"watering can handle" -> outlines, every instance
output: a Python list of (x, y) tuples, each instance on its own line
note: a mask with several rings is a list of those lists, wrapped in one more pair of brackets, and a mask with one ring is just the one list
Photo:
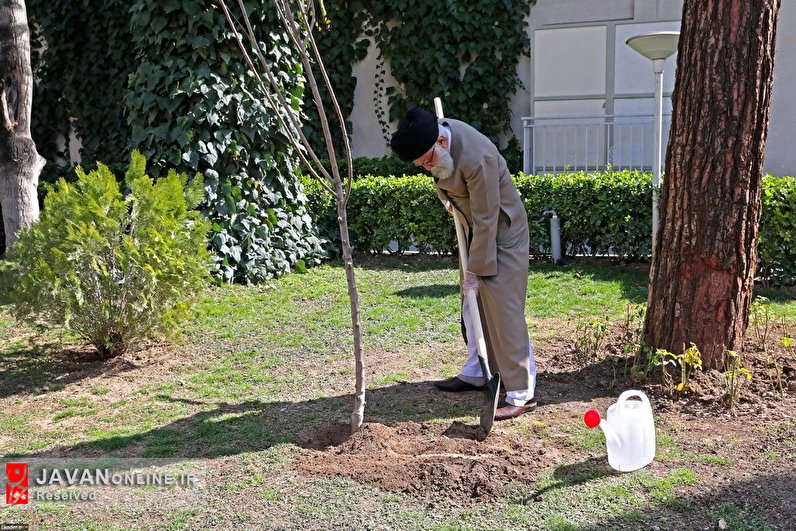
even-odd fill
[(637, 397), (641, 399), (641, 402), (647, 405), (650, 405), (648, 398), (643, 392), (636, 390), (627, 390), (622, 393), (618, 398), (617, 403), (624, 403), (629, 398), (633, 397)]

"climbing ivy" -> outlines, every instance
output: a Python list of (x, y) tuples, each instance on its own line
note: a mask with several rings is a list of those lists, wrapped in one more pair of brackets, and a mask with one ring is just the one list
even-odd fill
[(478, 2), (443, 2), (431, 0), (389, 0), (373, 5), (374, 37), (400, 87), (387, 87), (391, 120), (399, 118), (407, 108), (416, 105), (433, 110), (433, 97), (440, 96), (444, 101), (446, 114), (466, 121), (494, 140), (509, 129), (511, 116), (509, 107), (511, 96), (522, 84), (515, 70), (520, 56), (530, 54), (530, 43), (525, 20), (530, 4), (527, 0), (482, 0)]
[[(486, 0), (479, 2), (441, 2), (434, 0), (387, 0), (377, 3), (364, 0), (325, 0), (327, 19), (315, 30), (331, 80), (344, 114), (350, 117), (356, 83), (351, 66), (364, 58), (371, 40), (378, 44), (379, 62), (374, 73), (377, 91), (387, 97), (389, 109), (382, 108), (381, 98), (376, 98), (377, 117), (388, 139), (390, 122), (400, 117), (409, 106), (418, 105), (431, 109), (434, 96), (442, 96), (447, 114), (467, 121), (494, 139), (509, 129), (511, 96), (522, 84), (515, 71), (520, 57), (529, 53), (526, 17), (533, 1), (509, 0)], [(34, 65), (37, 79), (33, 133), (40, 151), (50, 162), (47, 173), (52, 173), (56, 158), (72, 163), (67, 153), (56, 145), (57, 136), (67, 136), (70, 123), (81, 140), (83, 164), (96, 160), (110, 162), (126, 160), (130, 132), (122, 102), (129, 74), (136, 69), (130, 3), (122, 0), (28, 0), (28, 6), (34, 38)], [(306, 129), (311, 138), (318, 138), (320, 127), (310, 112)], [(166, 1), (169, 11), (189, 9), (196, 2)], [(387, 67), (399, 85), (388, 85)], [(154, 36), (145, 40), (167, 42)], [(214, 3), (204, 2), (206, 8)]]
[[(446, 114), (466, 121), (494, 140), (509, 130), (511, 96), (523, 85), (515, 70), (520, 57), (531, 53), (526, 19), (533, 1), (521, 0), (484, 0), (477, 2), (441, 2), (437, 0), (385, 0), (381, 2), (368, 2), (364, 0), (325, 0), (332, 28), (344, 28), (332, 38), (322, 41), (324, 57), (349, 59), (325, 61), (338, 80), (350, 76), (352, 61), (364, 56), (361, 34), (373, 40), (378, 46), (378, 62), (374, 73), (377, 92), (374, 99), (377, 117), (387, 141), (390, 134), (390, 122), (400, 118), (409, 107), (418, 106), (433, 110), (433, 97), (441, 96), (444, 100)], [(340, 90), (340, 85), (337, 92), (348, 108), (352, 107), (346, 98), (353, 97), (353, 90)], [(397, 86), (388, 84), (388, 70), (397, 82)], [(389, 109), (384, 109), (381, 102), (386, 96)]]
[[(216, 256), (217, 275), (225, 281), (258, 282), (319, 260), (321, 251), (305, 207), (306, 200), (296, 176), (296, 156), (285, 136), (281, 133), (273, 110), (267, 107), (246, 66), (223, 16), (215, 4), (200, 0), (137, 0), (131, 3), (131, 25), (136, 53), (136, 69), (130, 76), (126, 101), (132, 133), (132, 145), (146, 155), (153, 175), (161, 174), (170, 167), (182, 172), (199, 172), (204, 175), (205, 203), (204, 212), (212, 222), (211, 244)], [(268, 44), (267, 53), (289, 98), (298, 103), (303, 97), (301, 66), (276, 20), (276, 14), (271, 3), (247, 2), (246, 6), (257, 34)]]
[(128, 159), (127, 144), (130, 136), (125, 117), (123, 98), (128, 76), (133, 66), (133, 58), (128, 10), (129, 2), (125, 0), (28, 0), (27, 6), (32, 36), (32, 63), (35, 83), (32, 119), (32, 135), (39, 151), (48, 161), (40, 179), (45, 182), (53, 182), (77, 161), (72, 159), (66, 145), (60, 139), (69, 138), (70, 128), (82, 143), (80, 155), (85, 169), (93, 168), (96, 161), (123, 163)]
[[(32, 130), (40, 152), (49, 160), (43, 180), (63, 175), (74, 162), (59, 141), (73, 131), (82, 142), (81, 160), (88, 171), (100, 160), (112, 167), (123, 164), (133, 147), (145, 154), (154, 176), (172, 167), (182, 172), (200, 171), (205, 177), (205, 212), (213, 222), (212, 246), (217, 258), (217, 275), (226, 280), (257, 281), (318, 259), (318, 243), (304, 208), (304, 198), (294, 177), (295, 157), (248, 78), (222, 16), (213, 0), (28, 0), (36, 81)], [(444, 97), (446, 114), (468, 121), (493, 139), (509, 129), (511, 95), (521, 84), (515, 72), (519, 57), (530, 49), (525, 20), (531, 2), (515, 0), (487, 0), (462, 3), (427, 0), (387, 0), (377, 3), (360, 0), (325, 0), (327, 18), (315, 32), (326, 66), (345, 117), (352, 114), (356, 81), (351, 66), (365, 57), (369, 43), (376, 42), (381, 63), (374, 74), (378, 91), (388, 99), (388, 109), (376, 106), (386, 140), (391, 122), (415, 104), (431, 109), (434, 96)], [(270, 2), (249, 1), (248, 6), (288, 89), (298, 102), (303, 97), (302, 74), (270, 10)], [(319, 127), (308, 111), (305, 131), (313, 138), (319, 138)], [(390, 73), (399, 85), (387, 85)], [(67, 165), (58, 168), (55, 163), (59, 159)]]

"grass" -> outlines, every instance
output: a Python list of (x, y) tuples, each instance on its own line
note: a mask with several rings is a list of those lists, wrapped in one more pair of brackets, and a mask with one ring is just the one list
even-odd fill
[[(211, 463), (208, 475), (216, 482), (193, 508), (160, 507), (139, 513), (127, 503), (118, 513), (159, 529), (190, 529), (199, 524), (220, 527), (255, 523), (262, 528), (301, 528), (315, 521), (316, 528), (459, 529), (597, 529), (676, 526), (678, 514), (687, 509), (707, 519), (719, 517), (741, 529), (766, 529), (766, 519), (732, 503), (692, 505), (678, 493), (700, 479), (690, 465), (721, 469), (733, 464), (728, 458), (680, 450), (678, 440), (686, 435), (658, 430), (658, 459), (667, 471), (614, 475), (602, 459), (560, 464), (553, 462), (534, 484), (511, 485), (497, 502), (464, 508), (438, 501), (433, 507), (408, 495), (387, 492), (344, 478), (307, 478), (294, 473), (301, 429), (346, 417), (350, 411), (351, 344), (349, 307), (344, 276), (337, 263), (256, 286), (209, 287), (180, 344), (167, 346), (158, 364), (173, 359), (173, 367), (141, 381), (134, 370), (103, 371), (102, 364), (75, 365), (61, 354), (76, 343), (74, 337), (58, 329), (34, 329), (13, 321), (6, 306), (0, 306), (0, 407), (0, 453), (8, 458), (64, 449), (82, 456), (134, 456), (188, 461), (199, 458)], [(461, 361), (457, 262), (450, 258), (364, 258), (355, 263), (362, 308), (362, 323), (366, 350), (386, 353), (383, 364), (369, 368), (368, 391), (382, 393), (365, 413), (389, 425), (410, 419), (420, 422), (474, 422), (472, 407), (455, 402), (439, 403), (425, 413), (411, 390), (418, 380), (455, 374)], [(526, 315), (536, 342), (561, 333), (580, 319), (601, 315), (619, 322), (628, 304), (645, 303), (647, 278), (643, 271), (595, 265), (554, 266), (534, 261), (529, 272), (529, 295)], [(525, 416), (512, 425), (516, 436), (539, 439), (552, 446), (563, 444), (585, 455), (600, 451), (604, 444), (600, 430), (585, 429), (574, 417), (563, 420), (576, 427), (563, 428), (545, 417)], [(50, 503), (35, 506), (41, 529), (73, 528), (111, 529), (118, 525), (117, 509), (98, 504), (88, 520), (75, 508)], [(796, 301), (791, 293), (767, 292), (774, 316), (796, 320)], [(0, 523), (14, 522), (21, 512), (0, 511)], [(758, 527), (743, 527), (736, 522), (752, 522)]]

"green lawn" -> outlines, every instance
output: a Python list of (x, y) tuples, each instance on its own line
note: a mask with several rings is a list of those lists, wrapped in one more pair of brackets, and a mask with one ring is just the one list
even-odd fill
[[(202, 295), (198, 311), (179, 344), (153, 346), (125, 362), (82, 362), (78, 357), (86, 352), (71, 334), (59, 329), (35, 328), (14, 322), (7, 304), (0, 307), (0, 451), (6, 459), (29, 459), (42, 455), (142, 457), (202, 463), (215, 483), (201, 491), (201, 500), (188, 507), (160, 506), (155, 491), (140, 495), (155, 507), (149, 512), (140, 503), (82, 506), (47, 503), (20, 509), (0, 508), (0, 523), (34, 522), (37, 529), (125, 529), (132, 522), (151, 529), (194, 529), (200, 527), (351, 529), (634, 529), (635, 522), (678, 527), (672, 517), (684, 508), (676, 489), (695, 482), (689, 463), (726, 467), (726, 461), (680, 451), (676, 433), (661, 433), (678, 468), (661, 475), (648, 472), (609, 477), (587, 465), (552, 463), (535, 485), (513, 485), (494, 503), (461, 508), (441, 500), (432, 507), (405, 494), (387, 492), (343, 478), (298, 477), (292, 469), (301, 454), (296, 445), (306, 427), (348, 418), (353, 384), (349, 303), (341, 264), (331, 264), (260, 285), (211, 287)], [(368, 389), (382, 391), (381, 400), (367, 406), (365, 417), (392, 425), (407, 419), (417, 422), (477, 422), (470, 405), (445, 400), (424, 411), (411, 395), (412, 385), (457, 371), (462, 358), (456, 261), (448, 257), (366, 257), (355, 261), (366, 355), (373, 352), (380, 361), (368, 374)], [(642, 269), (597, 265), (553, 265), (534, 261), (530, 267), (527, 318), (535, 342), (572, 331), (577, 320), (606, 316), (613, 324), (621, 320), (628, 305), (646, 301), (647, 277)], [(603, 445), (598, 432), (579, 427), (561, 431), (530, 417), (511, 426), (514, 433), (595, 451)], [(731, 529), (766, 529), (765, 518), (727, 502), (687, 508), (714, 520), (749, 523)], [(796, 297), (792, 290), (767, 290), (772, 315), (796, 324)], [(523, 497), (528, 488), (546, 494), (535, 504)]]

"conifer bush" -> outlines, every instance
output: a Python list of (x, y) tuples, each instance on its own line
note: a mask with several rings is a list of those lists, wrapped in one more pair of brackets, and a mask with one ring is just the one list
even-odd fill
[(64, 325), (93, 345), (105, 359), (124, 354), (138, 339), (173, 336), (187, 317), (194, 299), (208, 279), (211, 262), (207, 242), (209, 224), (195, 208), (203, 198), (202, 178), (199, 174), (192, 179), (173, 170), (155, 182), (146, 173), (146, 159), (134, 151), (125, 176), (126, 196), (108, 166), (99, 164), (97, 169), (88, 173), (78, 168), (77, 182), (68, 183), (62, 178), (46, 196), (40, 221), (23, 230), (9, 257), (13, 268), (11, 296), (18, 319)]

